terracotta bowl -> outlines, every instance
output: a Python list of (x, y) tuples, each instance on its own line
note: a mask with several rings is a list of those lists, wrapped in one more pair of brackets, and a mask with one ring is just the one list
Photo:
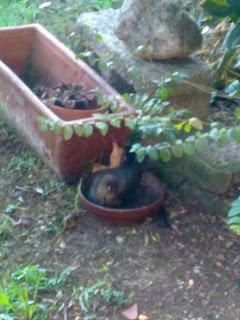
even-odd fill
[(117, 225), (129, 225), (143, 222), (146, 218), (155, 214), (158, 213), (159, 210), (164, 198), (165, 189), (163, 185), (157, 177), (148, 172), (144, 172), (142, 178), (142, 183), (146, 188), (151, 188), (151, 192), (154, 192), (155, 196), (155, 201), (147, 205), (138, 208), (130, 209), (126, 208), (122, 209), (109, 208), (94, 204), (88, 200), (84, 194), (84, 190), (86, 190), (89, 180), (87, 179), (83, 181), (82, 188), (80, 195), (80, 200), (84, 207), (90, 212), (94, 214), (99, 217), (106, 222)]
[(79, 119), (93, 117), (91, 116), (95, 113), (102, 113), (106, 111), (104, 109), (100, 107), (96, 107), (96, 109), (79, 110), (75, 109), (68, 109), (60, 107), (53, 105), (49, 106), (49, 107), (57, 116), (63, 120), (68, 121), (77, 120)]

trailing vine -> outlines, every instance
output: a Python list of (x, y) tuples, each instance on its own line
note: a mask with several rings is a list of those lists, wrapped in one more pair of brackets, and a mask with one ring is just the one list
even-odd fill
[[(62, 128), (59, 121), (54, 121), (43, 117), (39, 117), (40, 129), (43, 133), (49, 130), (56, 134), (63, 134), (64, 139), (68, 140), (72, 138), (74, 134), (80, 137), (88, 138), (94, 134), (94, 130), (99, 130), (104, 137), (111, 127), (118, 128), (124, 126), (130, 129), (131, 134), (129, 140), (130, 147), (129, 151), (135, 154), (138, 162), (141, 163), (147, 158), (154, 162), (160, 160), (167, 162), (174, 158), (180, 158), (184, 156), (192, 156), (196, 153), (201, 153), (207, 150), (210, 144), (214, 142), (221, 147), (228, 145), (232, 141), (236, 141), (240, 144), (240, 125), (229, 128), (218, 122), (207, 123), (195, 117), (191, 117), (188, 110), (183, 109), (177, 110), (171, 106), (167, 99), (174, 89), (174, 85), (178, 82), (180, 77), (176, 72), (173, 77), (159, 84), (152, 94), (127, 94), (123, 95), (124, 100), (115, 98), (111, 96), (105, 96), (96, 91), (98, 102), (106, 111), (100, 114), (93, 114), (93, 118), (79, 124), (71, 124), (67, 125)], [(239, 233), (240, 225), (240, 200), (233, 203), (233, 208), (238, 207), (239, 213), (237, 214), (235, 209), (229, 212), (229, 222), (231, 229)], [(128, 103), (135, 107), (135, 115), (124, 117), (119, 113), (126, 105)], [(236, 116), (240, 119), (240, 110), (237, 109)]]

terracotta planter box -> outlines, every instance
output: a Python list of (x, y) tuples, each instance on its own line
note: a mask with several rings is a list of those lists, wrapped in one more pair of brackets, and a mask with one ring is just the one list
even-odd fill
[[(116, 97), (119, 94), (111, 87), (86, 64), (80, 60), (76, 60), (73, 53), (48, 32), (41, 25), (29, 25), (15, 28), (4, 28), (0, 29), (0, 101), (3, 112), (9, 122), (24, 139), (44, 160), (53, 169), (62, 177), (66, 180), (76, 180), (80, 175), (82, 170), (86, 168), (90, 162), (100, 161), (103, 157), (108, 157), (111, 150), (113, 140), (117, 141), (120, 146), (126, 142), (128, 135), (128, 130), (124, 128), (119, 129), (111, 128), (106, 136), (102, 136), (100, 132), (96, 129), (90, 138), (78, 137), (75, 135), (69, 140), (64, 140), (62, 135), (57, 135), (50, 132), (44, 134), (39, 131), (39, 116), (43, 116), (52, 120), (58, 120), (62, 128), (69, 124), (81, 124), (93, 120), (92, 118), (87, 118), (70, 121), (64, 121), (55, 114), (35, 96), (28, 86), (20, 79), (25, 79), (26, 75), (26, 71), (33, 70), (40, 74), (42, 83), (49, 86), (54, 86), (67, 82), (83, 84), (86, 88), (93, 89), (97, 87), (105, 94)], [(129, 105), (119, 114), (126, 116), (135, 112)]]

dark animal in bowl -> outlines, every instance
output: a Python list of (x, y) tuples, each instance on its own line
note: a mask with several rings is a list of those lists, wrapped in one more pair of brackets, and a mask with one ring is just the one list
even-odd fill
[(136, 166), (128, 166), (130, 167), (114, 168), (106, 169), (93, 174), (89, 187), (86, 193), (87, 198), (92, 202), (99, 205), (111, 208), (120, 208), (125, 207), (134, 200), (141, 181), (141, 170)]
[(90, 175), (84, 179), (81, 185), (80, 192), (80, 200), (83, 206), (90, 212), (101, 218), (103, 220), (109, 223), (116, 225), (129, 225), (137, 223), (143, 222), (147, 217), (155, 215), (159, 213), (160, 207), (163, 201), (165, 192), (165, 188), (158, 178), (151, 173), (142, 171), (141, 176), (140, 182), (134, 191), (134, 196), (130, 197), (129, 201), (120, 207), (116, 208), (109, 207), (103, 206), (96, 204), (89, 199), (89, 192), (93, 184), (95, 176), (99, 174), (99, 172)]

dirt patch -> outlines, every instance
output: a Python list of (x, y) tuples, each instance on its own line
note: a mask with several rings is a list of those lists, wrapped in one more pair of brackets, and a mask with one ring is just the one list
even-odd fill
[[(2, 123), (0, 139), (1, 150), (0, 165), (0, 212), (6, 212), (10, 205), (16, 205), (9, 215), (16, 220), (21, 219), (27, 223), (22, 226), (8, 225), (8, 230), (0, 240), (1, 272), (14, 269), (16, 265), (24, 265), (37, 263), (57, 273), (70, 266), (74, 269), (72, 281), (68, 283), (62, 295), (48, 298), (55, 304), (64, 303), (67, 307), (72, 299), (73, 288), (88, 287), (100, 280), (107, 279), (130, 299), (132, 303), (137, 302), (141, 313), (147, 314), (152, 320), (167, 319), (179, 320), (186, 319), (210, 319), (237, 320), (240, 316), (240, 288), (236, 281), (240, 276), (239, 238), (235, 237), (230, 233), (222, 219), (197, 212), (187, 212), (182, 209), (177, 199), (170, 195), (169, 200), (173, 225), (172, 229), (163, 229), (158, 221), (147, 221), (143, 224), (130, 227), (114, 227), (103, 223), (89, 213), (80, 208), (77, 211), (77, 220), (69, 230), (64, 229), (66, 220), (75, 213), (74, 200), (76, 186), (67, 186), (45, 167), (40, 160), (33, 156)], [(104, 311), (99, 311), (96, 319), (121, 319), (121, 309), (110, 306)], [(82, 320), (86, 314), (77, 303), (74, 308), (67, 308), (68, 319), (76, 319), (77, 314)], [(54, 316), (54, 319), (63, 319), (62, 310)]]

